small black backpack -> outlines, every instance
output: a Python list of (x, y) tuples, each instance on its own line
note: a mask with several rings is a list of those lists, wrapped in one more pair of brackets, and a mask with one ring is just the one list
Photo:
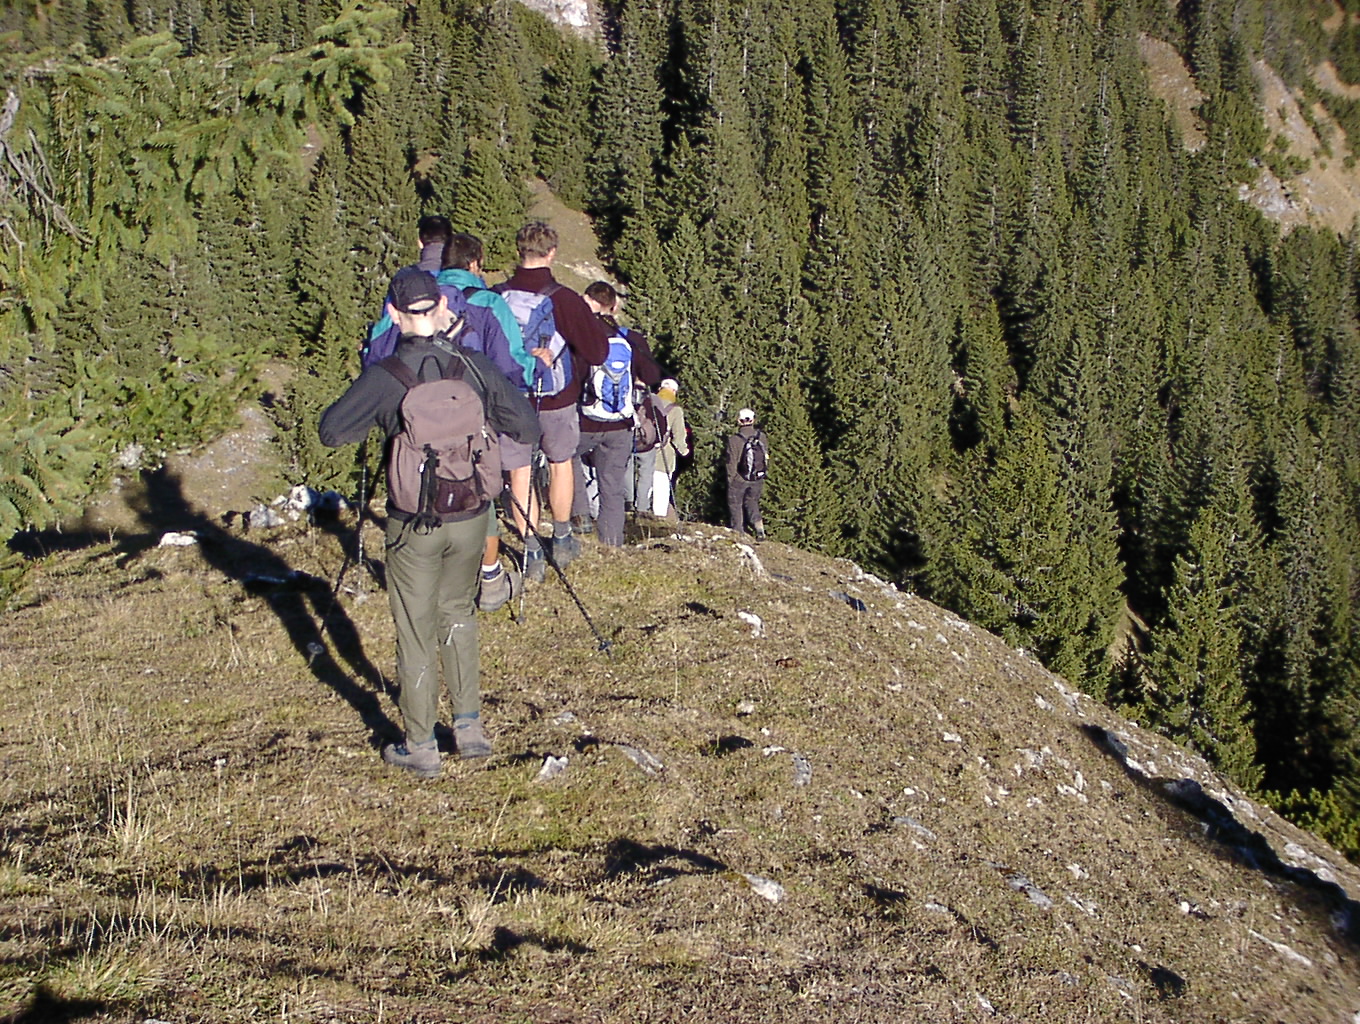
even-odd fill
[(765, 479), (767, 470), (767, 447), (763, 431), (757, 430), (752, 436), (746, 439), (738, 466), (738, 470), (742, 478), (749, 481), (756, 481)]

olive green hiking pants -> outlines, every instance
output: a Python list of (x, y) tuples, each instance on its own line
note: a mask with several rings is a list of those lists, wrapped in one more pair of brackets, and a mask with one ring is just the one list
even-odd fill
[(386, 563), (387, 583), (396, 636), (398, 699), (408, 745), (425, 743), (432, 739), (438, 716), (441, 668), (455, 718), (480, 713), (478, 630), (475, 606), (479, 571), (487, 533), (486, 517), (480, 514), (468, 520), (443, 524), (425, 535), (389, 515), (386, 533)]

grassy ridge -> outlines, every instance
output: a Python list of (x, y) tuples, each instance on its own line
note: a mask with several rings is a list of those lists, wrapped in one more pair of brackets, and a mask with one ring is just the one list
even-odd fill
[[(332, 605), (346, 534), (289, 526), (266, 537), (223, 533), (203, 522), (199, 548), (155, 548), (153, 533), (49, 556), (29, 574), (22, 607), (1, 620), (5, 841), (0, 853), (1, 1013), (90, 1015), (113, 1021), (682, 1020), (701, 1013), (715, 1020), (1340, 1020), (1356, 1012), (1356, 945), (1328, 917), (1350, 912), (1360, 875), (1324, 845), (1241, 799), (1181, 749), (1125, 724), (990, 635), (840, 563), (774, 544), (747, 555), (725, 531), (696, 525), (675, 536), (650, 526), (623, 552), (591, 549), (571, 571), (573, 585), (613, 650), (606, 658), (560, 582), (530, 590), (522, 625), (503, 613), (482, 620), (486, 716), (499, 753), (482, 767), (447, 761), (443, 778), (426, 784), (386, 769), (375, 752), (399, 720), (387, 686), (392, 624), (373, 578), (352, 568)], [(1287, 878), (1264, 857), (1237, 852), (1232, 833), (1169, 802), (1158, 780), (1197, 777), (1273, 853), (1298, 866)], [(1106, 728), (1123, 737), (1128, 765), (1090, 738)], [(548, 754), (568, 759), (559, 778), (537, 779)]]

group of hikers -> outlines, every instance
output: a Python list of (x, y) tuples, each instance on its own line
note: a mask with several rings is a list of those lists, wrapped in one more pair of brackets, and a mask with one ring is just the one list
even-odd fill
[[(558, 252), (558, 234), (544, 221), (529, 222), (517, 234), (518, 265), (505, 282), (489, 287), (483, 275), (483, 245), (472, 235), (454, 232), (447, 217), (427, 215), (416, 225), (421, 248), (419, 261), (394, 274), (382, 314), (363, 345), (361, 374), (320, 417), (319, 439), (330, 447), (363, 441), (375, 425), (387, 440), (386, 576), (396, 636), (398, 699), (405, 739), (383, 747), (384, 761), (426, 778), (440, 775), (441, 757), (436, 736), (441, 672), (450, 695), (455, 749), (461, 758), (484, 758), (494, 751), (481, 719), (477, 610), (494, 611), (509, 602), (522, 582), (544, 582), (549, 559), (561, 571), (581, 554), (580, 535), (592, 533), (607, 547), (623, 546), (628, 511), (673, 519), (672, 480), (691, 447), (676, 379), (664, 374), (642, 332), (617, 322), (624, 299), (609, 281), (595, 281), (580, 294), (556, 281), (551, 269)], [(766, 539), (759, 503), (769, 460), (769, 443), (751, 408), (741, 408), (726, 450), (730, 527)], [(511, 532), (523, 544), (519, 570), (502, 564), (496, 503), (502, 503)], [(550, 535), (539, 525), (544, 511), (552, 522)]]

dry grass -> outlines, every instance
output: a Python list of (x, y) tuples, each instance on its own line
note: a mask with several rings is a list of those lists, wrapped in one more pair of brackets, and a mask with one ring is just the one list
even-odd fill
[[(442, 779), (426, 783), (386, 769), (375, 752), (398, 718), (386, 685), (392, 631), (383, 593), (355, 569), (333, 608), (328, 586), (253, 588), (246, 578), (290, 568), (333, 581), (343, 561), (337, 536), (297, 527), (264, 538), (218, 535), (199, 549), (152, 549), (132, 538), (50, 556), (32, 569), (19, 607), (0, 620), (4, 833), (0, 849), (0, 1012), (12, 1020), (209, 1021), (975, 1021), (1348, 1021), (1360, 1007), (1356, 942), (1329, 919), (1360, 886), (1358, 874), (1322, 844), (1239, 797), (1192, 756), (1114, 718), (999, 641), (935, 607), (864, 577), (854, 567), (767, 543), (753, 562), (719, 529), (656, 532), (619, 553), (590, 548), (570, 578), (613, 651), (606, 658), (560, 582), (531, 589), (521, 625), (504, 612), (483, 619), (484, 710), (499, 753), (478, 767), (448, 759)], [(1148, 780), (1196, 777), (1295, 871), (1237, 851)], [(1115, 730), (1129, 746), (1126, 768), (1083, 727)], [(559, 779), (535, 780), (547, 754), (569, 759)], [(760, 616), (761, 637), (737, 613)], [(860, 613), (831, 591), (863, 600)]]

